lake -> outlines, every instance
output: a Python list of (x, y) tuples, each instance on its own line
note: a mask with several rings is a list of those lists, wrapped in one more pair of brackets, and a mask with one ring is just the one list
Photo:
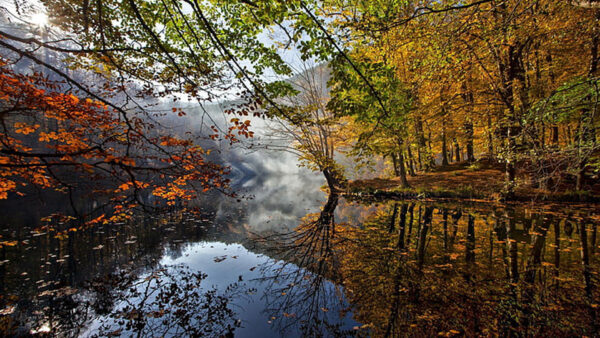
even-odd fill
[(167, 214), (142, 214), (125, 223), (97, 226), (62, 235), (41, 229), (40, 217), (65, 207), (60, 198), (44, 199), (34, 196), (3, 203), (0, 221), (2, 240), (12, 244), (0, 247), (0, 331), (3, 335), (104, 336), (208, 336), (239, 337), (354, 336), (559, 335), (598, 335), (598, 262), (597, 227), (600, 221), (598, 208), (584, 205), (560, 205), (494, 204), (469, 201), (379, 201), (351, 200), (321, 191), (325, 182), (318, 174), (300, 171), (291, 174), (254, 177), (238, 183), (239, 199), (211, 193), (197, 202), (200, 214), (174, 210)]

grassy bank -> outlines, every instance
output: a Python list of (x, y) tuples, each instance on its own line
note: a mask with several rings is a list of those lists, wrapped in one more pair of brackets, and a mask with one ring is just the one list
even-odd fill
[[(415, 176), (408, 177), (409, 187), (401, 187), (400, 178), (380, 178), (350, 181), (343, 193), (348, 196), (364, 198), (401, 199), (465, 199), (487, 201), (507, 201), (503, 168), (498, 164), (483, 162), (478, 162), (471, 164), (465, 162), (441, 167), (431, 172), (421, 173)], [(510, 201), (559, 202), (583, 202), (600, 203), (600, 188), (596, 181), (589, 185), (590, 190), (582, 191), (569, 190), (568, 182), (555, 186), (553, 190), (537, 188), (526, 175), (522, 173), (517, 176), (515, 192)]]

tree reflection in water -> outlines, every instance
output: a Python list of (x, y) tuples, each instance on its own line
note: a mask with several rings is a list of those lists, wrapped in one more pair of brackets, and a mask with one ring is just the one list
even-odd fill
[[(237, 240), (267, 255), (262, 256), (243, 250), (248, 256), (243, 270), (232, 271), (236, 279), (218, 282), (217, 289), (205, 287), (207, 276), (200, 272), (210, 267), (205, 256), (185, 258), (182, 243), (199, 242), (223, 233), (208, 215), (197, 221), (190, 215), (140, 221), (137, 227), (106, 227), (78, 233), (67, 239), (52, 239), (47, 236), (31, 237), (28, 247), (3, 248), (1, 252), (12, 263), (1, 267), (0, 276), (7, 282), (0, 285), (13, 293), (33, 294), (30, 300), (1, 299), (4, 309), (16, 309), (13, 314), (0, 316), (0, 332), (29, 334), (14, 327), (20, 327), (70, 335), (82, 334), (160, 336), (254, 334), (321, 336), (374, 336), (378, 337), (456, 335), (547, 336), (598, 335), (597, 312), (598, 304), (597, 275), (598, 271), (597, 228), (599, 218), (597, 210), (573, 207), (565, 212), (557, 208), (536, 209), (519, 206), (393, 201), (365, 205), (349, 202), (334, 194), (329, 196), (320, 213), (306, 215), (299, 226), (290, 233), (247, 237), (246, 227), (232, 225)], [(79, 286), (84, 277), (104, 274), (124, 266), (133, 266), (121, 273), (85, 284), (82, 292)], [(156, 265), (164, 254), (182, 259), (189, 267)], [(233, 267), (242, 261), (231, 255), (220, 265)], [(244, 304), (261, 316), (241, 317)], [(23, 281), (12, 271), (17, 267), (29, 273)], [(47, 252), (49, 244), (57, 242), (56, 250)], [(44, 267), (54, 259), (53, 271)], [(32, 256), (40, 250), (41, 261)], [(253, 302), (239, 303), (244, 296)], [(19, 256), (32, 259), (19, 261)]]
[(228, 286), (224, 292), (219, 292), (215, 287), (205, 288), (202, 283), (207, 277), (205, 273), (195, 272), (182, 265), (160, 266), (140, 276), (136, 271), (125, 270), (88, 282), (79, 290), (68, 287), (41, 293), (38, 300), (44, 304), (43, 312), (34, 313), (35, 318), (29, 318), (31, 323), (38, 326), (31, 333), (65, 336), (76, 336), (80, 335), (92, 337), (123, 336), (151, 337), (206, 336), (232, 336), (235, 329), (240, 326), (240, 321), (235, 319), (235, 312), (230, 304), (232, 298), (240, 296), (241, 283), (235, 283)]
[(336, 227), (334, 212), (338, 203), (339, 195), (331, 194), (320, 213), (306, 215), (299, 226), (291, 233), (258, 238), (270, 249), (266, 250), (281, 261), (272, 261), (262, 266), (263, 274), (259, 281), (265, 285), (266, 307), (264, 311), (281, 334), (292, 333), (316, 337), (330, 336), (337, 337), (355, 335), (359, 333), (357, 323), (350, 319), (350, 305), (345, 299), (344, 290), (337, 285), (337, 270), (339, 266), (334, 252)]
[[(284, 296), (273, 301), (273, 312), (293, 313), (301, 321), (315, 328), (304, 327), (307, 335), (329, 327), (318, 309), (335, 309), (343, 316), (350, 310), (355, 321), (362, 323), (360, 331), (348, 332), (329, 330), (332, 335), (367, 334), (375, 336), (490, 335), (598, 335), (597, 316), (598, 294), (594, 286), (597, 281), (596, 231), (598, 216), (593, 211), (581, 209), (575, 213), (562, 213), (557, 210), (538, 210), (507, 206), (436, 204), (421, 202), (385, 202), (370, 212), (365, 208), (359, 222), (335, 222), (334, 210), (338, 204), (338, 196), (332, 195), (320, 214), (309, 215), (294, 233), (288, 235), (284, 245), (278, 244), (277, 256), (307, 269), (306, 276), (287, 276), (285, 268), (273, 279), (288, 283), (276, 290)], [(321, 281), (325, 278), (335, 281), (343, 295), (335, 297), (323, 289)], [(358, 206), (340, 202), (338, 213), (347, 214), (344, 209)], [(341, 302), (336, 306), (331, 304), (335, 300)]]
[(223, 293), (214, 288), (205, 289), (201, 282), (207, 278), (206, 274), (191, 271), (184, 265), (159, 267), (140, 278), (127, 272), (112, 275), (107, 279), (96, 280), (89, 284), (88, 289), (93, 297), (88, 304), (99, 314), (107, 314), (94, 320), (88, 331), (99, 337), (119, 335), (143, 337), (214, 336), (233, 336), (234, 329), (240, 326), (240, 322), (235, 319), (236, 314), (230, 305), (231, 298), (240, 296), (240, 284), (236, 283), (228, 286)]

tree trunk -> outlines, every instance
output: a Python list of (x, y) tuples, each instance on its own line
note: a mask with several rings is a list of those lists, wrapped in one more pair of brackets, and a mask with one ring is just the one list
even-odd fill
[(492, 124), (492, 120), (491, 115), (488, 115), (488, 155), (490, 160), (494, 159), (495, 157), (494, 153), (493, 140)]
[(400, 173), (398, 163), (398, 159), (396, 154), (393, 153), (389, 155), (392, 159), (394, 174), (396, 177), (400, 176)]
[(449, 164), (447, 150), (447, 145), (446, 130), (446, 126), (445, 122), (443, 122), (442, 127), (442, 135), (441, 133), (442, 139), (442, 164), (443, 166), (447, 166)]
[(324, 169), (323, 172), (324, 176), (325, 176), (328, 186), (330, 189), (331, 193), (333, 193), (336, 191), (338, 184), (338, 180), (330, 169)]
[(404, 154), (402, 151), (402, 146), (405, 142), (400, 138), (399, 137), (397, 141), (398, 143), (398, 148), (399, 150), (397, 156), (398, 154), (398, 162), (400, 178), (400, 182), (403, 188), (409, 188), (408, 181), (406, 178), (406, 167), (404, 163)]
[(473, 142), (474, 134), (473, 125), (471, 121), (469, 121), (464, 124), (466, 141), (467, 159), (467, 161), (472, 162), (475, 160), (474, 155), (474, 151)]
[(416, 118), (415, 125), (415, 130), (417, 138), (417, 155), (418, 159), (419, 169), (420, 170), (426, 169), (427, 162), (425, 158), (427, 152), (427, 148), (426, 139), (424, 134), (423, 123), (420, 116)]
[(401, 186), (405, 188), (406, 188), (410, 187), (407, 178), (405, 164), (404, 156), (402, 151), (401, 150), (398, 154), (399, 158), (398, 160), (400, 177), (401, 181)]
[(407, 148), (408, 160), (409, 166), (408, 164), (409, 173), (411, 176), (415, 176), (416, 175), (415, 171), (415, 167), (414, 160), (411, 149), (410, 144), (407, 144)]
[(558, 126), (552, 126), (551, 131), (551, 142), (554, 146), (558, 147), (559, 141), (559, 130)]
[(431, 169), (435, 168), (436, 164), (435, 165), (435, 160), (432, 147), (432, 139), (431, 132), (429, 129), (428, 134), (428, 141), (427, 139), (428, 147), (428, 168)]
[(472, 91), (470, 90), (466, 79), (461, 86), (463, 91), (462, 96), (465, 103), (466, 117), (463, 125), (465, 134), (466, 148), (467, 153), (466, 156), (466, 160), (470, 162), (474, 162), (473, 145), (473, 140), (474, 136), (473, 125), (471, 118), (474, 108), (474, 97)]
[(461, 160), (460, 149), (459, 144), (456, 138), (453, 138), (454, 149), (455, 161), (456, 162), (460, 162)]
[(509, 126), (507, 135), (508, 141), (507, 157), (505, 161), (505, 188), (506, 192), (505, 197), (508, 199), (512, 199), (514, 196), (514, 189), (516, 172), (514, 160), (514, 152), (516, 147), (515, 136), (513, 136), (512, 132), (514, 128), (511, 126)]
[(580, 163), (578, 166), (578, 170), (576, 178), (576, 185), (575, 190), (578, 191), (582, 191), (585, 178), (586, 161), (582, 159), (580, 159)]

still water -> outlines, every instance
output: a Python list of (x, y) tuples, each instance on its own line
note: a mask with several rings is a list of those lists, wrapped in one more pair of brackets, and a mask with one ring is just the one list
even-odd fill
[(324, 181), (315, 173), (252, 178), (239, 187), (248, 193), (239, 201), (215, 194), (198, 201), (203, 211), (199, 216), (175, 211), (167, 215), (142, 215), (127, 223), (101, 226), (71, 233), (68, 237), (56, 237), (54, 233), (36, 231), (41, 213), (61, 208), (56, 203), (25, 200), (3, 206), (0, 221), (2, 240), (17, 241), (17, 245), (0, 247), (0, 331), (5, 335), (49, 334), (63, 336), (222, 336), (226, 337), (335, 336), (574, 335), (598, 335), (598, 247), (597, 243), (598, 207), (578, 205), (561, 206), (503, 205), (417, 201), (353, 201), (337, 196), (327, 196), (320, 188)]

